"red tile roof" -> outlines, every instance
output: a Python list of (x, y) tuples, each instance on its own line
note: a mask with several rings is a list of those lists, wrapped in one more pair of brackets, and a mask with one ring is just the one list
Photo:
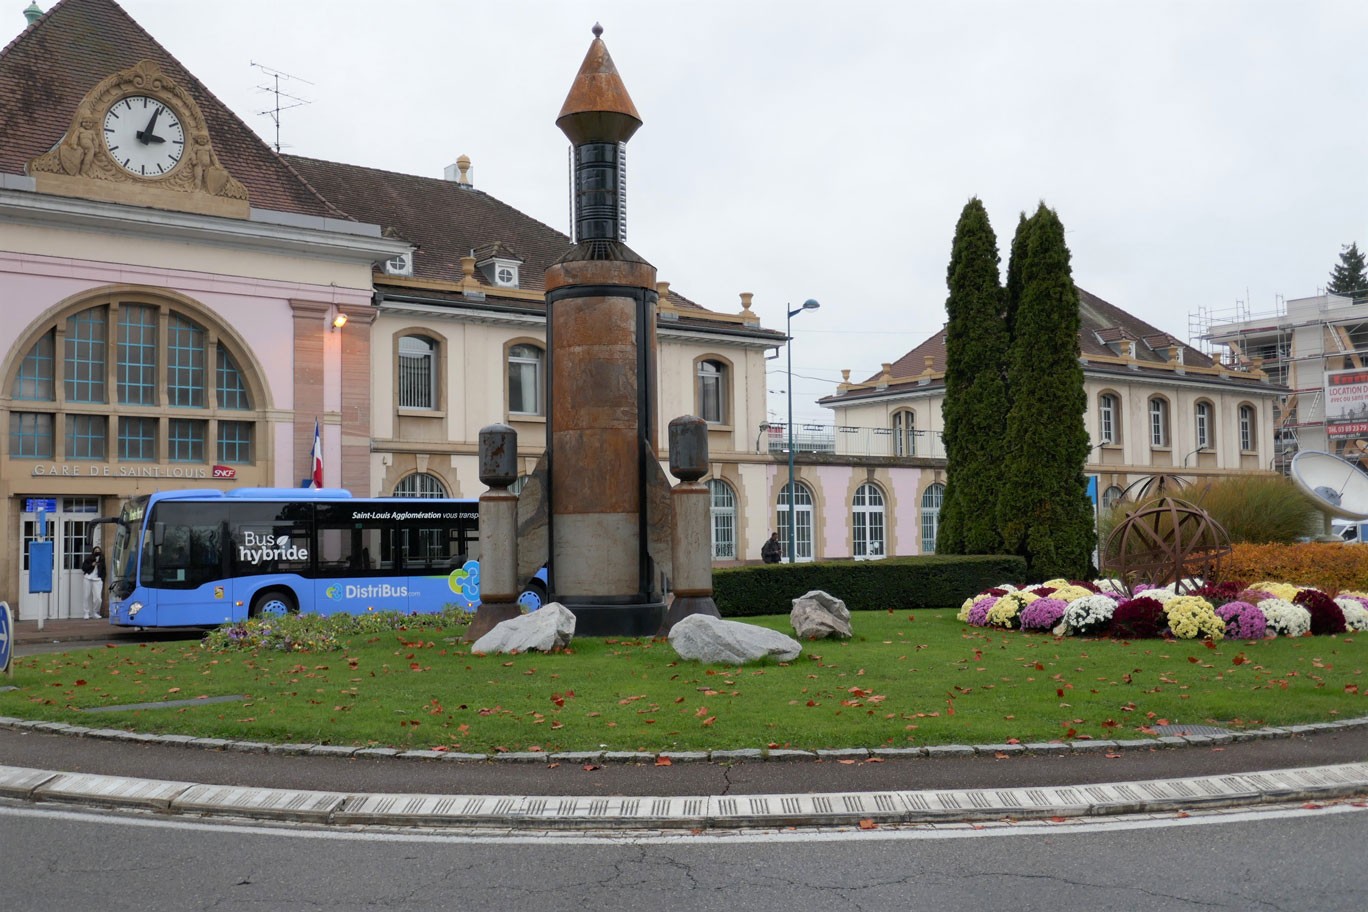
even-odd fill
[(55, 146), (66, 133), (80, 100), (104, 78), (148, 58), (192, 96), (205, 118), (222, 165), (248, 189), (250, 206), (289, 213), (334, 218), (349, 218), (317, 194), (292, 168), (112, 0), (62, 0), (30, 27), (26, 28), (0, 54), (0, 173), (24, 174), (27, 162)]

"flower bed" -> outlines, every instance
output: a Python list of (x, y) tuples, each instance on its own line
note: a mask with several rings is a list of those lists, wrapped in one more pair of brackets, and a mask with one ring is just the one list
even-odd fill
[(956, 617), (969, 625), (1070, 635), (1124, 638), (1170, 637), (1180, 639), (1256, 639), (1271, 636), (1333, 635), (1337, 633), (1368, 630), (1368, 593), (1353, 591), (1328, 593), (1314, 588), (1267, 580), (1249, 585), (1237, 582), (1204, 585), (1199, 580), (1186, 580), (1183, 587), (1141, 588), (1129, 598), (1113, 580), (1083, 581), (1054, 580), (1021, 588), (1003, 584), (965, 599)]

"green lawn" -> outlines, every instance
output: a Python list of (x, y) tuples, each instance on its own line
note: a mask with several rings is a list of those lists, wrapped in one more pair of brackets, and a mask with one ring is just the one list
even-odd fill
[[(1251, 727), (1351, 718), (1368, 713), (1363, 668), (1368, 635), (1249, 641), (1091, 640), (968, 627), (941, 610), (911, 613), (856, 613), (852, 641), (809, 641), (797, 661), (732, 668), (681, 661), (665, 641), (576, 640), (565, 655), (472, 656), (454, 631), (393, 632), (354, 637), (341, 652), (208, 652), (193, 642), (92, 649), (17, 659), (14, 692), (0, 693), (0, 715), (58, 720), (80, 725), (239, 739), (460, 750), (684, 750), (783, 747), (804, 749), (1145, 737), (1159, 720)], [(87, 715), (80, 708), (241, 694), (242, 702)], [(790, 633), (786, 616), (751, 620)]]

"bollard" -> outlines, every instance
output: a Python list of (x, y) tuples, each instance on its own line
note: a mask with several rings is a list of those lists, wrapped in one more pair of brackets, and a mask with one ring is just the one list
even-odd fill
[(464, 637), (465, 642), (473, 642), (503, 621), (519, 616), (517, 568), (517, 497), (507, 489), (517, 478), (517, 432), (506, 424), (492, 424), (479, 431), (479, 478), (489, 489), (479, 498), (480, 552), (480, 603)]
[(706, 421), (693, 416), (680, 416), (669, 423), (670, 472), (681, 481), (671, 489), (672, 531), (673, 598), (657, 635), (666, 636), (675, 623), (690, 615), (703, 614), (721, 618), (713, 597), (711, 557), (711, 502), (709, 489), (698, 481), (707, 473), (709, 465)]

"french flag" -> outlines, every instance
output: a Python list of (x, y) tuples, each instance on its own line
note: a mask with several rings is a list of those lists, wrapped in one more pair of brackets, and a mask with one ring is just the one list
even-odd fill
[(323, 486), (323, 463), (319, 423), (316, 418), (315, 425), (315, 430), (311, 454), (311, 488), (320, 490)]

